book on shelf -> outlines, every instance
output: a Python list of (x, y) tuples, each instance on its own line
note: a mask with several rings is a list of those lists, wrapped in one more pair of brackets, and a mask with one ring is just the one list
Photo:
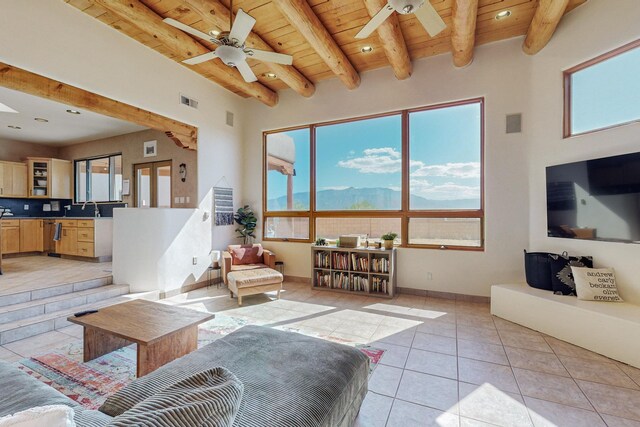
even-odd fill
[(340, 289), (349, 290), (349, 279), (348, 274), (342, 273), (334, 273), (333, 280), (333, 286), (331, 286), (335, 289)]
[(349, 290), (355, 291), (359, 291), (366, 292), (368, 288), (368, 284), (369, 282), (367, 277), (363, 276), (353, 275), (351, 278), (351, 289)]
[(334, 252), (333, 255), (333, 269), (342, 270), (349, 270), (349, 255), (348, 253), (344, 253)]
[(353, 270), (367, 272), (369, 268), (369, 262), (368, 257), (358, 256), (357, 254), (353, 253), (351, 255), (351, 259)]
[(372, 271), (375, 272), (384, 273), (388, 273), (389, 271), (389, 259), (385, 257), (385, 258), (380, 257), (382, 258), (373, 258), (372, 261)]
[(388, 279), (383, 277), (374, 277), (376, 276), (372, 277), (372, 281), (371, 292), (387, 293), (388, 283)]
[(323, 271), (317, 271), (315, 277), (315, 282), (317, 287), (323, 287), (330, 288), (331, 282), (331, 278), (329, 273), (321, 272)]
[(315, 267), (320, 268), (330, 268), (330, 256), (328, 252), (316, 252), (315, 257)]

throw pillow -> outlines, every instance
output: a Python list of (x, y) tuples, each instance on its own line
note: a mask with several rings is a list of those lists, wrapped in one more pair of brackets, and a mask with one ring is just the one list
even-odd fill
[(623, 299), (619, 296), (613, 268), (602, 268), (596, 269), (588, 268), (572, 267), (573, 274), (575, 281), (578, 300), (617, 302), (623, 302)]
[(71, 407), (64, 405), (49, 405), (47, 406), (35, 407), (0, 418), (0, 427), (41, 427), (45, 426), (50, 427), (75, 427), (74, 417), (74, 413)]
[(575, 296), (575, 283), (573, 277), (571, 267), (582, 267), (593, 268), (593, 258), (588, 256), (570, 257), (565, 254), (560, 255), (550, 254), (550, 264), (552, 287), (553, 292), (557, 294), (567, 295), (571, 295)]
[(137, 404), (112, 420), (109, 426), (118, 427), (140, 426), (153, 427), (189, 427), (196, 426), (219, 427), (230, 427), (233, 423), (241, 402), (244, 387), (234, 374), (222, 367), (217, 367), (193, 375), (172, 385)]
[(263, 250), (261, 245), (248, 245), (244, 246), (231, 248), (231, 254), (233, 259), (232, 263), (235, 265), (241, 265), (261, 263), (262, 261)]

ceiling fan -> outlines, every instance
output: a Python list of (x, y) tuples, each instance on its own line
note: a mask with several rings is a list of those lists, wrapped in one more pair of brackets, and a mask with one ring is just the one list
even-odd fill
[(374, 31), (395, 11), (401, 14), (414, 14), (419, 21), (432, 38), (446, 28), (446, 25), (435, 9), (434, 9), (429, 0), (388, 0), (387, 4), (356, 34), (355, 38), (360, 39), (368, 37)]
[(228, 66), (237, 68), (245, 81), (250, 82), (257, 81), (257, 78), (246, 61), (247, 57), (263, 61), (291, 65), (293, 60), (292, 56), (273, 52), (247, 48), (245, 42), (254, 25), (256, 20), (241, 9), (239, 9), (234, 22), (232, 13), (230, 17), (230, 31), (214, 35), (213, 30), (208, 34), (195, 29), (171, 18), (165, 18), (164, 22), (185, 32), (218, 45), (214, 51), (181, 61), (186, 64), (193, 65), (218, 58)]

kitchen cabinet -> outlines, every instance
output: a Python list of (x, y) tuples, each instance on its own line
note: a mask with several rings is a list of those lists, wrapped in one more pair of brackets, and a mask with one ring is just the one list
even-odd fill
[(0, 161), (0, 197), (7, 197), (22, 198), (27, 197), (28, 193), (27, 188), (27, 165), (23, 163)]
[(72, 199), (72, 161), (49, 158), (27, 158), (28, 170), (28, 198), (37, 198)]
[(11, 254), (20, 252), (20, 227), (19, 220), (2, 220), (0, 227), (0, 232), (2, 235), (2, 254)]
[(20, 252), (44, 252), (43, 242), (44, 236), (43, 219), (20, 219)]
[(56, 243), (56, 253), (63, 255), (77, 255), (78, 242), (77, 241), (77, 232), (78, 232), (76, 220), (60, 220), (56, 222), (61, 223), (61, 228), (60, 239)]

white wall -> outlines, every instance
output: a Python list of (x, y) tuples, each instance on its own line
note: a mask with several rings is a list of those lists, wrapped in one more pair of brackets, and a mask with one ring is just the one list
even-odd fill
[(530, 169), (530, 204), (531, 208), (530, 239), (532, 249), (558, 251), (568, 250), (572, 254), (593, 255), (596, 266), (610, 266), (615, 268), (621, 295), (628, 300), (640, 303), (640, 245), (551, 238), (546, 237), (545, 166), (640, 151), (640, 123), (567, 139), (562, 139), (562, 71), (601, 54), (640, 38), (640, 9), (637, 0), (591, 0), (566, 16), (554, 37), (547, 47), (534, 57), (531, 82), (531, 109), (532, 113), (531, 144), (528, 149)]
[[(397, 81), (389, 68), (362, 74), (362, 84), (357, 90), (349, 91), (336, 79), (318, 84), (316, 94), (308, 100), (289, 91), (282, 93), (279, 105), (274, 108), (265, 108), (255, 103), (246, 104), (248, 113), (245, 134), (245, 164), (244, 201), (260, 211), (262, 173), (261, 158), (262, 131), (295, 125), (344, 118), (484, 96), (486, 103), (485, 169), (486, 249), (482, 252), (400, 249), (398, 260), (398, 285), (402, 287), (488, 296), (491, 283), (522, 280), (522, 250), (528, 246), (528, 191), (526, 147), (531, 127), (529, 108), (529, 79), (531, 59), (523, 54), (520, 47), (522, 40), (516, 39), (477, 48), (475, 61), (468, 68), (454, 69), (450, 55), (443, 55), (415, 62), (413, 77), (404, 81)], [(270, 242), (267, 246), (275, 250), (278, 257), (284, 260), (286, 275), (310, 277), (310, 250), (308, 244)], [(523, 134), (505, 135), (505, 114), (523, 112), (525, 127)], [(426, 280), (426, 272), (431, 272), (433, 280)]]
[[(54, 79), (197, 126), (199, 130), (198, 177), (198, 193), (202, 210), (210, 210), (210, 190), (223, 176), (236, 190), (236, 201), (240, 200), (242, 164), (240, 160), (242, 119), (241, 113), (242, 99), (113, 29), (62, 1), (20, 0), (3, 0), (0, 15), (0, 38), (2, 42), (0, 61), (35, 72)], [(213, 247), (220, 248), (234, 240), (232, 227), (219, 227), (208, 235), (190, 236), (208, 243), (213, 233)], [(191, 255), (202, 257), (208, 255), (208, 248), (189, 255), (189, 263), (177, 265), (176, 270), (181, 272), (181, 277), (176, 277), (176, 281), (188, 278), (192, 273), (197, 275), (199, 266), (191, 267)], [(178, 103), (180, 92), (199, 100), (199, 110), (193, 110)], [(234, 128), (225, 125), (226, 110), (236, 113), (236, 123)], [(130, 248), (122, 247), (123, 256), (137, 256)], [(183, 223), (172, 223), (173, 227), (185, 225), (188, 218), (182, 218)], [(166, 260), (174, 265), (181, 260)], [(116, 228), (116, 234), (123, 231)]]

